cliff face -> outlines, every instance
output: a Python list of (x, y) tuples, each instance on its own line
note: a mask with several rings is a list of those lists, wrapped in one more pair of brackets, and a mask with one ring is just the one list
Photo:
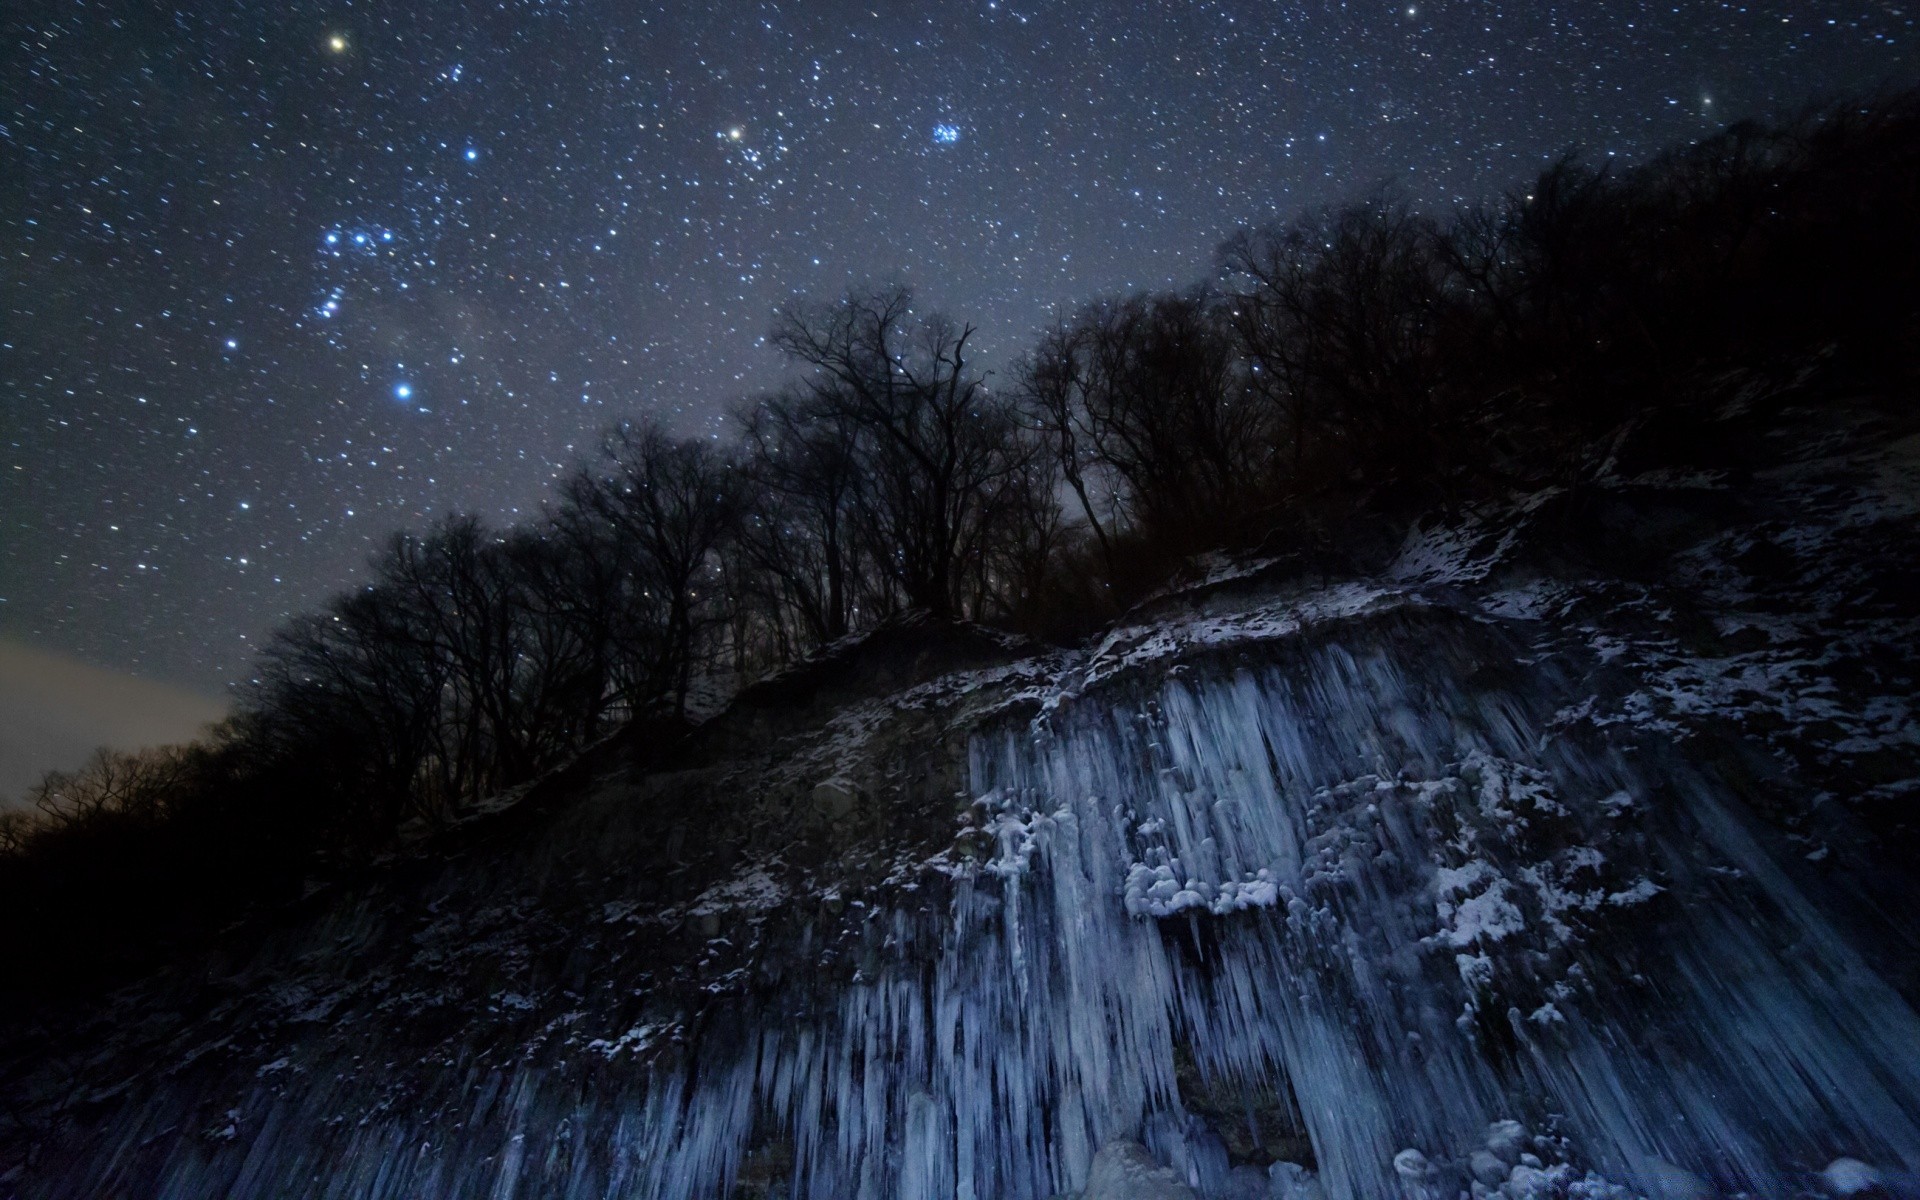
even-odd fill
[(1053, 651), (971, 628), (889, 627), (749, 690), (685, 737), (628, 731), (491, 813), (223, 941), (221, 951), (5, 1037), (0, 1192), (29, 1196), (679, 1197), (1416, 1196), (1773, 1196), (1910, 1192), (1920, 1159), (1916, 832), (1920, 435), (1876, 409), (1841, 398), (1730, 393), (1716, 438), (1740, 449), (1723, 469), (1647, 471), (1626, 434), (1596, 482), (1424, 527), (1370, 571), (1307, 582), (1287, 563), (1218, 561), (1086, 648)]

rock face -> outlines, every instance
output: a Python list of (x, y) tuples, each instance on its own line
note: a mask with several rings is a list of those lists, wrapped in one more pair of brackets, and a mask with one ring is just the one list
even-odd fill
[(1898, 1194), (1920, 1167), (1920, 1040), (1913, 913), (1920, 742), (1912, 710), (1920, 625), (1913, 533), (1920, 508), (1920, 441), (1861, 412), (1820, 412), (1743, 476), (1631, 474), (1630, 455), (1581, 491), (1537, 493), (1467, 524), (1429, 525), (1374, 571), (1303, 587), (1275, 564), (1225, 563), (1081, 650), (1046, 650), (970, 629), (893, 629), (751, 691), (672, 753), (615, 739), (500, 813), (309, 901), (115, 997), (8, 1032), (1, 1054), (0, 1194), (279, 1197), (1186, 1197), (1578, 1197)]

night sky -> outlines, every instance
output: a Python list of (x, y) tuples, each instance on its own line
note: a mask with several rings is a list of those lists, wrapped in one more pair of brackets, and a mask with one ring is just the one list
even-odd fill
[(1897, 4), (1084, 3), (1071, 0), (657, 4), (629, 0), (197, 5), (12, 2), (5, 6), (0, 143), (0, 520), (0, 637), (208, 693), (239, 675), (270, 627), (348, 584), (385, 534), (463, 508), (503, 522), (538, 510), (554, 477), (616, 417), (656, 412), (685, 434), (715, 433), (730, 402), (779, 378), (763, 338), (776, 304), (878, 279), (915, 284), (925, 304), (979, 322), (985, 361), (1003, 362), (1059, 309), (1098, 295), (1196, 281), (1235, 223), (1285, 217), (1391, 179), (1419, 203), (1442, 206), (1509, 187), (1569, 146), (1629, 160), (1747, 114), (1790, 113), (1809, 100), (1913, 82), (1920, 46), (1912, 10)]

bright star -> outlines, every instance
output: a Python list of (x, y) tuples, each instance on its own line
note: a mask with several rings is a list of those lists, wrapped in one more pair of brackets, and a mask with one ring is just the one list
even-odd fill
[(230, 338), (226, 340), (225, 345), (228, 350), (237, 350), (239, 342), (235, 339)]
[(464, 151), (464, 156), (467, 161), (476, 161), (479, 156), (478, 149), (469, 147)]
[(743, 140), (745, 136), (745, 131), (743, 127), (736, 126), (731, 128), (727, 132), (727, 137), (731, 140), (737, 142)]
[(344, 53), (348, 48), (348, 41), (344, 35), (338, 33), (329, 36), (327, 44), (330, 50), (336, 53)]
[(396, 398), (404, 401), (410, 399), (413, 393), (413, 390), (410, 384), (403, 382), (395, 385), (394, 392)]

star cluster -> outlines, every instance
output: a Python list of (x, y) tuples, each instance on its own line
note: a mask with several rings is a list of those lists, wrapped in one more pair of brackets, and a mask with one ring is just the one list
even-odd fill
[(889, 0), (695, 4), (608, 0), (188, 6), (29, 0), (8, 9), (0, 141), (0, 397), (0, 632), (195, 687), (235, 678), (272, 625), (349, 583), (382, 536), (459, 508), (505, 522), (538, 509), (552, 481), (612, 418), (654, 412), (688, 435), (718, 431), (728, 403), (780, 376), (763, 336), (775, 305), (873, 279), (911, 282), (928, 302), (979, 322), (987, 360), (1014, 354), (1055, 311), (1101, 294), (1194, 281), (1235, 223), (1282, 217), (1392, 181), (1418, 203), (1443, 206), (1509, 186), (1571, 146), (1629, 161), (1745, 114), (1787, 114), (1812, 99), (1911, 83), (1920, 64), (1913, 16), (1889, 3), (1270, 3), (1265, 0)]

